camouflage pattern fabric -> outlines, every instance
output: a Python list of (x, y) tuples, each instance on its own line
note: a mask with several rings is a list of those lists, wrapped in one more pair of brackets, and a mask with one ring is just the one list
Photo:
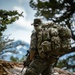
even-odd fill
[[(71, 41), (70, 39), (72, 35), (71, 36), (71, 32), (69, 28), (67, 27), (61, 26), (54, 24), (50, 23), (52, 24), (49, 23), (48, 25), (42, 25), (42, 29), (37, 32), (37, 38), (36, 36), (36, 32), (33, 33), (31, 39), (32, 37), (31, 42), (30, 50), (36, 50), (36, 48), (37, 48), (39, 56), (42, 58), (49, 57), (50, 54), (50, 57), (52, 53), (53, 55), (56, 51), (59, 55), (61, 50), (62, 50), (65, 54), (66, 50), (70, 50), (71, 48), (70, 40)], [(48, 53), (48, 57), (47, 55)]]
[(61, 41), (59, 36), (55, 36), (51, 37), (51, 40), (52, 50), (59, 50), (60, 49)]
[(36, 47), (37, 43), (36, 32), (33, 32), (31, 36), (30, 48), (30, 50), (36, 50), (36, 49), (37, 45)]
[(72, 37), (70, 29), (67, 27), (60, 26), (59, 32), (59, 36), (62, 38), (71, 38)]
[(31, 39), (30, 50), (36, 50), (36, 56), (38, 56), (34, 59), (32, 61), (28, 67), (25, 74), (23, 75), (39, 75), (41, 73), (43, 75), (50, 75), (50, 66), (56, 61), (59, 56), (65, 53), (69, 50), (71, 49), (70, 40), (71, 36), (71, 32), (69, 28), (67, 27), (60, 26), (53, 23), (49, 23), (51, 24), (43, 25), (42, 24), (42, 29), (37, 32), (38, 33), (34, 32), (33, 33), (31, 36)]
[(31, 62), (24, 75), (39, 75), (41, 73), (43, 75), (50, 75), (51, 71), (50, 69), (51, 67), (50, 61), (48, 61), (45, 59), (44, 59), (39, 58), (35, 59)]
[(59, 54), (64, 54), (68, 52), (70, 49), (71, 51), (71, 40), (68, 38), (64, 38), (60, 41), (62, 42), (60, 51), (58, 52), (62, 52)]

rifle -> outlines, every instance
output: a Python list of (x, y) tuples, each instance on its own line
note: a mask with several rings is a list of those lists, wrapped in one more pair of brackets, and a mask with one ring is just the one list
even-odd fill
[(29, 66), (30, 62), (30, 58), (29, 60), (30, 56), (30, 53), (28, 49), (27, 52), (28, 53), (24, 56), (26, 56), (26, 60), (23, 61), (23, 67), (21, 71), (21, 73), (22, 73), (25, 67), (28, 66)]

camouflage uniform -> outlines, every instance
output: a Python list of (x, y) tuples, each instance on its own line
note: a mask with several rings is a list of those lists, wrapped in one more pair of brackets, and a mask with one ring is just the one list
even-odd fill
[[(27, 68), (25, 75), (40, 75), (38, 74), (42, 73), (42, 75), (50, 75), (51, 71), (50, 70), (51, 62), (51, 58), (50, 60), (46, 58), (41, 58), (38, 54), (38, 52), (35, 57)], [(36, 39), (36, 33), (37, 32), (33, 33), (31, 37), (31, 41), (30, 50), (36, 50), (36, 42), (37, 44)], [(53, 60), (53, 59), (52, 58), (52, 60)]]
[[(57, 57), (67, 52), (63, 51), (66, 49), (70, 49), (70, 44), (68, 40), (69, 38), (70, 40), (71, 34), (72, 33), (67, 33), (63, 32), (63, 31), (70, 32), (69, 30), (64, 28), (60, 26), (60, 27), (55, 25), (53, 28), (53, 26), (49, 27), (46, 29), (42, 28), (44, 29), (39, 29), (38, 31), (34, 31), (31, 36), (31, 39), (30, 50), (36, 50), (36, 54), (34, 59), (32, 61), (27, 68), (27, 69), (24, 75), (39, 75), (41, 73), (43, 75), (50, 75), (51, 74), (51, 70), (49, 69), (51, 69), (51, 65), (59, 58)], [(66, 37), (67, 41), (67, 43), (63, 41), (64, 39), (62, 38)], [(33, 23), (39, 22), (40, 25), (40, 21), (37, 21), (37, 20)], [(61, 32), (60, 30), (62, 30), (62, 33), (64, 34), (59, 33)], [(61, 35), (59, 38), (59, 34)], [(63, 52), (61, 52), (62, 49)], [(66, 36), (67, 34), (67, 38)], [(64, 45), (65, 43), (65, 47)], [(67, 30), (69, 31), (66, 31)]]

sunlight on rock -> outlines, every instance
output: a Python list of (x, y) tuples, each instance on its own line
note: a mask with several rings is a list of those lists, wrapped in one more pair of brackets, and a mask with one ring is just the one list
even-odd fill
[[(26, 66), (23, 70), (23, 67), (22, 62), (12, 62), (1, 60), (0, 61), (0, 75), (24, 75), (24, 74), (26, 70)], [(68, 70), (63, 70), (59, 68), (56, 68), (56, 67), (52, 70), (52, 74), (50, 75), (75, 75), (75, 72), (72, 73), (67, 71)], [(40, 75), (41, 75), (41, 74), (40, 73)]]

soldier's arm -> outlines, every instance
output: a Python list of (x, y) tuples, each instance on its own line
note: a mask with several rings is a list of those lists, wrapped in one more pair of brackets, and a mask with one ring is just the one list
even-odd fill
[(36, 42), (37, 44), (36, 39), (37, 41), (36, 37), (36, 33), (34, 31), (31, 36), (31, 40), (30, 47), (30, 60), (31, 60), (35, 57), (36, 49)]
[(36, 51), (34, 50), (30, 50), (30, 60), (32, 60), (35, 56)]

